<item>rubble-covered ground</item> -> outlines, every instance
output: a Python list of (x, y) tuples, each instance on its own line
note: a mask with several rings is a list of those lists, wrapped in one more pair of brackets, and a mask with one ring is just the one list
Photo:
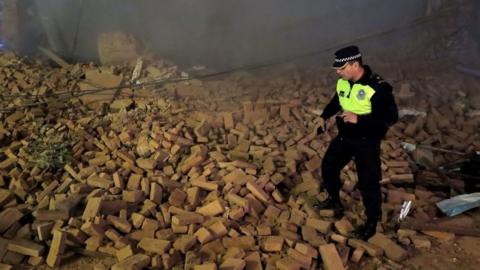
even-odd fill
[[(355, 165), (351, 162), (342, 173), (343, 185), (341, 196), (347, 210), (343, 219), (334, 219), (332, 211), (314, 209), (313, 202), (325, 199), (319, 167), (327, 146), (336, 131), (334, 127), (320, 137), (314, 133), (320, 111), (332, 97), (336, 76), (331, 70), (320, 68), (300, 68), (294, 65), (194, 79), (171, 63), (152, 59), (140, 59), (135, 66), (97, 66), (93, 64), (69, 64), (57, 60), (60, 68), (52, 64), (4, 53), (0, 57), (1, 112), (0, 117), (0, 255), (2, 269), (37, 267), (90, 268), (135, 269), (145, 267), (160, 269), (314, 269), (322, 267), (333, 269), (416, 269), (474, 269), (480, 258), (478, 251), (480, 215), (476, 209), (453, 218), (443, 216), (434, 203), (464, 192), (465, 181), (445, 175), (434, 168), (457, 161), (461, 156), (454, 153), (480, 151), (478, 132), (480, 124), (480, 79), (460, 73), (449, 65), (378, 67), (377, 71), (393, 84), (402, 119), (390, 131), (382, 145), (382, 170), (383, 216), (376, 235), (366, 242), (354, 238), (352, 232), (365, 220), (360, 195), (355, 186), (357, 181)], [(436, 152), (420, 148), (412, 154), (400, 147), (402, 142), (440, 147), (452, 152)], [(397, 222), (403, 201), (413, 201), (413, 208), (406, 220)]]

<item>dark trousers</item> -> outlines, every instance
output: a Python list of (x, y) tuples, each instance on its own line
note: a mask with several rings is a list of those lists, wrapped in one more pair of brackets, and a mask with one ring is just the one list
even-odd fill
[(381, 213), (381, 193), (379, 181), (381, 180), (380, 140), (356, 139), (351, 139), (338, 136), (332, 140), (323, 159), (322, 166), (322, 175), (325, 187), (328, 192), (331, 199), (335, 200), (339, 202), (339, 192), (342, 186), (340, 179), (340, 172), (352, 159), (355, 161), (359, 180), (357, 186), (360, 190), (365, 208), (365, 213), (367, 217), (367, 222), (375, 223), (380, 219)]

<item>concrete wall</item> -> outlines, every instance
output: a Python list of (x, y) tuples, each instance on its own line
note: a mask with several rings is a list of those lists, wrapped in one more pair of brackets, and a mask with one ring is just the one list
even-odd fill
[[(366, 55), (374, 54), (380, 57), (396, 54), (401, 55), (411, 55), (415, 49), (427, 45), (432, 36), (425, 33), (425, 29), (417, 26), (411, 27), (413, 22), (425, 16), (431, 0), (272, 0), (134, 0), (34, 0), (41, 24), (46, 30), (51, 48), (65, 57), (84, 61), (97, 59), (97, 39), (100, 32), (120, 31), (135, 34), (149, 50), (162, 57), (168, 58), (182, 65), (202, 64), (219, 68), (234, 67), (265, 62), (341, 46), (355, 42), (361, 45)], [(318, 59), (331, 59), (331, 50), (329, 52)], [(380, 33), (387, 33), (380, 36), (375, 35)], [(356, 41), (363, 38), (363, 42)]]
[[(426, 6), (425, 0), (298, 0), (264, 0), (260, 1), (250, 0), (166, 0), (162, 1), (148, 0), (35, 0), (42, 24), (48, 31), (48, 37), (54, 50), (65, 56), (83, 60), (95, 59), (97, 55), (96, 47), (98, 34), (102, 32), (121, 31), (133, 33), (141, 39), (147, 48), (158, 54), (172, 59), (183, 64), (207, 64), (219, 66), (235, 66), (266, 61), (290, 55), (296, 55), (338, 46), (364, 36), (382, 32), (408, 23), (424, 15)], [(403, 47), (398, 42), (395, 47)]]

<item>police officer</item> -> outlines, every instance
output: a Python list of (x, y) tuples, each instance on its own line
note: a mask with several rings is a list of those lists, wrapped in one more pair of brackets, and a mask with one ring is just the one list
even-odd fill
[(340, 200), (339, 193), (341, 188), (340, 173), (343, 167), (351, 160), (355, 161), (359, 181), (357, 185), (361, 193), (367, 219), (364, 225), (357, 230), (357, 237), (366, 240), (375, 234), (377, 222), (381, 216), (381, 193), (379, 181), (381, 177), (380, 144), (390, 126), (398, 120), (398, 111), (392, 93), (392, 87), (379, 76), (373, 73), (368, 65), (362, 65), (362, 56), (357, 46), (350, 46), (336, 51), (333, 66), (339, 78), (336, 87), (336, 94), (324, 109), (321, 117), (322, 119), (317, 134), (327, 129), (328, 120), (335, 115), (338, 129), (338, 136), (333, 139), (329, 146), (323, 159), (321, 170), (325, 188), (329, 195), (326, 201), (319, 203), (316, 207), (333, 209), (337, 216), (343, 214), (343, 207)]

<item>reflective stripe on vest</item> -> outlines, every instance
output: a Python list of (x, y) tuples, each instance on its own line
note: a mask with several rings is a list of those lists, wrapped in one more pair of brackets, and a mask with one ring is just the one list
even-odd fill
[(370, 98), (374, 95), (375, 91), (374, 89), (367, 85), (357, 84), (353, 84), (352, 89), (348, 80), (339, 79), (337, 83), (337, 92), (339, 99), (340, 104), (343, 110), (352, 112), (358, 115), (363, 115), (371, 113), (371, 103)]

